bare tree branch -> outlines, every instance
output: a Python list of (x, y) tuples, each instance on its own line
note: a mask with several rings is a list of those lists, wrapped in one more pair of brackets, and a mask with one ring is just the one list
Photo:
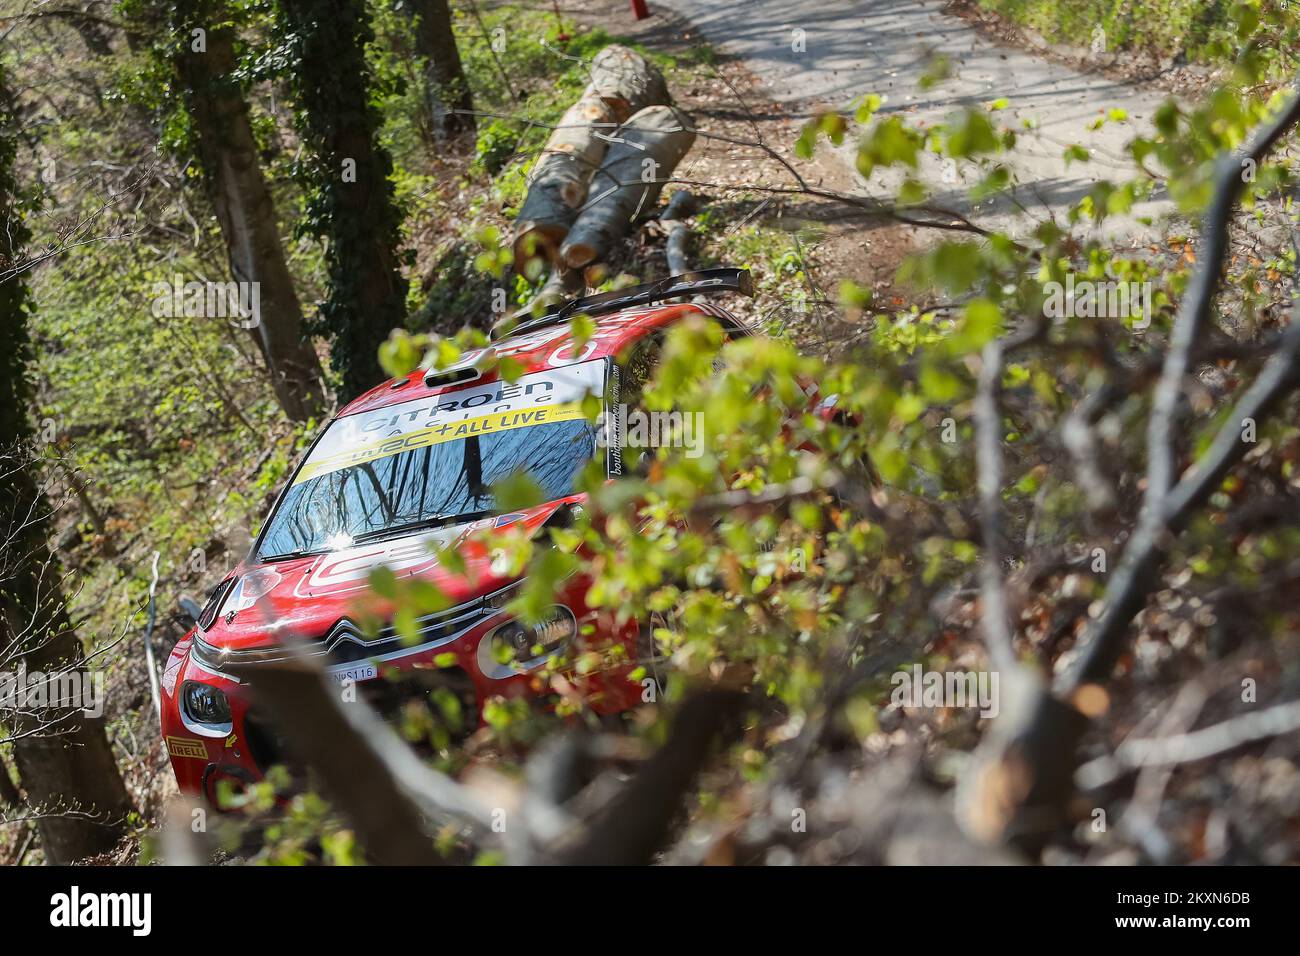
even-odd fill
[(974, 406), (974, 418), (977, 444), (978, 484), (984, 554), (980, 569), (983, 629), (989, 653), (995, 668), (1009, 669), (1015, 660), (1005, 587), (1002, 574), (1001, 521), (1002, 463), (1001, 446), (1003, 434), (997, 399), (1003, 368), (1002, 341), (996, 337), (984, 347)]
[(462, 786), (426, 766), (362, 700), (343, 702), (336, 686), (331, 693), (320, 670), (307, 661), (291, 660), (283, 663), (246, 665), (231, 670), (248, 683), (288, 738), (294, 754), (317, 773), (343, 813), (350, 819), (371, 861), (385, 864), (434, 865), (446, 862), (434, 849), (429, 825), (453, 824), (483, 839), (491, 832), (491, 811)]

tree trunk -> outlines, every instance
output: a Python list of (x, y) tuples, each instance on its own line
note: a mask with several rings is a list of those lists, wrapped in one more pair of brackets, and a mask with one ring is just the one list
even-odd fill
[[(38, 815), (37, 826), (48, 862), (66, 863), (113, 848), (124, 833), (131, 804), (113, 758), (102, 718), (90, 718), (80, 711), (34, 707), (0, 712), (0, 720), (14, 734), (13, 753), (30, 811)], [(1, 531), (7, 544), (0, 568), (0, 669), (51, 672), (84, 668), (85, 652), (68, 622), (60, 587), (61, 577), (47, 547), (49, 508), (29, 468), (17, 459), (0, 468), (0, 498), (6, 514), (17, 519)], [(0, 452), (23, 456), (32, 431), (27, 415), (34, 401), (29, 370), (30, 348), (26, 322), (31, 306), (21, 276), (0, 283)], [(16, 147), (16, 124), (11, 114), (0, 115), (0, 224), (0, 261), (12, 261), (22, 254), (29, 235), (16, 208), (13, 169)], [(0, 102), (9, 102), (4, 75), (0, 71)]]
[(464, 134), (473, 135), (476, 128), (475, 117), (465, 111), (473, 110), (473, 101), (469, 85), (464, 73), (453, 30), (451, 12), (447, 0), (407, 0), (406, 9), (415, 18), (415, 39), (417, 52), (426, 60), (425, 90), (431, 112), (434, 134), (441, 139), (449, 139)]
[(103, 554), (110, 557), (116, 554), (116, 547), (108, 531), (104, 517), (95, 505), (86, 488), (86, 484), (75, 468), (62, 457), (56, 457), (54, 461), (57, 467), (63, 474), (72, 492), (77, 498), (83, 514), (87, 517), (100, 541), (100, 548)]
[(591, 177), (604, 158), (610, 136), (628, 117), (648, 106), (670, 103), (666, 82), (659, 70), (634, 51), (616, 44), (603, 49), (592, 61), (590, 83), (578, 101), (562, 117), (530, 174), (528, 194), (516, 218), (514, 249), (516, 268), (521, 270), (530, 259), (541, 255), (557, 263), (559, 248), (587, 198)]
[[(237, 281), (258, 283), (260, 321), (249, 330), (267, 365), (278, 402), (288, 417), (299, 422), (319, 414), (324, 405), (319, 358), (304, 333), (302, 311), (285, 257), (271, 196), (263, 176), (243, 94), (233, 75), (236, 65), (233, 28), (207, 26), (230, 18), (223, 0), (194, 6), (178, 5), (176, 27), (188, 40), (176, 63), (195, 130), (198, 154), (208, 192), (226, 244), (231, 273)], [(193, 50), (192, 29), (206, 29), (206, 51)]]
[(671, 106), (650, 106), (637, 113), (620, 128), (592, 185), (592, 199), (573, 225), (561, 250), (561, 258), (569, 268), (583, 268), (605, 257), (615, 242), (627, 233), (636, 219), (654, 209), (664, 180), (670, 177), (677, 164), (689, 150), (695, 139), (684, 114)]
[[(132, 807), (106, 735), (104, 720), (66, 707), (8, 712), (0, 714), (12, 735), (14, 760), (27, 797), (25, 806), (33, 813), (48, 863), (65, 864), (112, 849), (127, 832), (127, 817)], [(49, 675), (79, 672), (88, 675), (83, 647), (70, 625), (58, 585), (59, 571), (41, 537), (48, 529), (43, 521), (28, 528), (20, 565), (8, 573), (0, 586), (0, 655), (15, 671), (20, 660), (29, 677), (37, 672)], [(40, 493), (28, 470), (10, 463), (4, 492), (23, 502)]]
[(15, 786), (9, 774), (9, 770), (3, 758), (0, 758), (0, 808), (7, 807), (17, 807), (21, 802), (21, 795)]
[(279, 7), (296, 61), (295, 88), (302, 107), (304, 141), (313, 154), (319, 191), (314, 206), (327, 211), (312, 223), (316, 231), (328, 239), (329, 296), (320, 308), (321, 321), (331, 334), (331, 363), (341, 374), (340, 400), (349, 400), (387, 379), (378, 362), (378, 349), (393, 329), (404, 324), (407, 281), (400, 269), (400, 215), (393, 198), (391, 158), (377, 141), (379, 118), (369, 100), (370, 74), (364, 54), (365, 45), (374, 38), (364, 0), (280, 0)]

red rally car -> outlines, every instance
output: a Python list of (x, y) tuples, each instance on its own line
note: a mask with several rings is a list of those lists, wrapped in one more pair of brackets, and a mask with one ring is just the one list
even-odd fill
[[(570, 579), (543, 621), (532, 626), (513, 620), (503, 609), (522, 580), (498, 573), (477, 531), (520, 525), (529, 532), (570, 519), (584, 498), (573, 490), (576, 476), (594, 457), (603, 457), (611, 480), (624, 471), (620, 442), (604, 440), (580, 407), (585, 396), (599, 396), (612, 416), (632, 404), (658, 361), (665, 329), (687, 316), (703, 313), (718, 321), (731, 337), (748, 334), (744, 324), (722, 309), (699, 301), (702, 294), (752, 291), (745, 270), (714, 269), (575, 300), (522, 324), (487, 348), (522, 365), (524, 374), (511, 384), (478, 369), (482, 351), (467, 355), (451, 369), (424, 370), (381, 384), (344, 407), (322, 431), (283, 490), (246, 558), (215, 588), (194, 626), (172, 651), (163, 674), (161, 728), (181, 791), (214, 800), (218, 781), (246, 784), (283, 759), (275, 732), (230, 667), (284, 659), (289, 635), (307, 642), (334, 681), (351, 681), (381, 712), (394, 713), (407, 700), (450, 686), (474, 716), (489, 697), (531, 695), (530, 674), (559, 652), (618, 641), (625, 643), (630, 664), (586, 678), (582, 690), (596, 712), (618, 712), (639, 703), (643, 686), (628, 680), (649, 628), (630, 625), (623, 633), (605, 633), (583, 599), (588, 582), (579, 574)], [(403, 642), (391, 624), (368, 635), (355, 618), (371, 572), (379, 566), (436, 583), (453, 605), (418, 620), (418, 643)], [(546, 503), (519, 512), (501, 513), (490, 490), (494, 483), (521, 471), (545, 491)], [(581, 348), (574, 348), (567, 319), (580, 313), (594, 317), (597, 331)], [(441, 567), (435, 552), (454, 546), (465, 564), (463, 575)], [(515, 654), (510, 663), (500, 663), (502, 642)], [(594, 636), (582, 632), (587, 623), (597, 623)]]

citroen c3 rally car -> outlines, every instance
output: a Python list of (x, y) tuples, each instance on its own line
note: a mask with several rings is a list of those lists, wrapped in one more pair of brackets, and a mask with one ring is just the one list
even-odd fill
[[(512, 384), (477, 368), (482, 352), (470, 353), (450, 369), (420, 370), (378, 386), (341, 409), (316, 439), (276, 502), (249, 554), (214, 590), (194, 626), (174, 647), (162, 676), (162, 730), (180, 789), (213, 801), (221, 779), (240, 787), (283, 759), (277, 736), (233, 670), (288, 657), (286, 634), (305, 640), (335, 681), (349, 680), (383, 712), (392, 713), (404, 701), (450, 685), (476, 719), (488, 697), (531, 695), (529, 675), (557, 653), (622, 641), (629, 650), (627, 666), (585, 677), (579, 682), (594, 711), (622, 711), (640, 701), (642, 687), (628, 680), (650, 628), (630, 624), (623, 633), (583, 633), (597, 618), (583, 601), (588, 582), (581, 573), (566, 581), (543, 622), (525, 626), (503, 609), (522, 580), (497, 574), (479, 531), (519, 526), (529, 533), (571, 518), (584, 499), (573, 487), (578, 474), (594, 457), (603, 457), (611, 480), (625, 467), (618, 441), (603, 441), (581, 406), (586, 395), (598, 396), (611, 416), (632, 405), (657, 363), (665, 329), (686, 316), (703, 313), (717, 320), (731, 337), (747, 334), (743, 324), (724, 310), (697, 300), (701, 293), (751, 290), (747, 271), (716, 269), (574, 300), (522, 325), (487, 348), (522, 365), (522, 375)], [(451, 607), (419, 619), (416, 645), (401, 640), (391, 623), (369, 636), (354, 617), (372, 571), (383, 565), (400, 577), (418, 577), (436, 584), (451, 600)], [(493, 484), (522, 472), (544, 491), (545, 504), (504, 514), (491, 493)], [(567, 319), (582, 312), (595, 318), (595, 336), (576, 349)], [(436, 553), (454, 547), (464, 565), (464, 574), (441, 567)], [(500, 664), (502, 642), (515, 656)], [(664, 303), (693, 295), (695, 303)]]

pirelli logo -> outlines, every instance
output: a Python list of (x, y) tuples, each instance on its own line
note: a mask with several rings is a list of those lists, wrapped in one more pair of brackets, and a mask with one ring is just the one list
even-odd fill
[(167, 742), (169, 754), (174, 757), (187, 758), (206, 759), (207, 755), (206, 747), (200, 740), (175, 736), (167, 736)]

